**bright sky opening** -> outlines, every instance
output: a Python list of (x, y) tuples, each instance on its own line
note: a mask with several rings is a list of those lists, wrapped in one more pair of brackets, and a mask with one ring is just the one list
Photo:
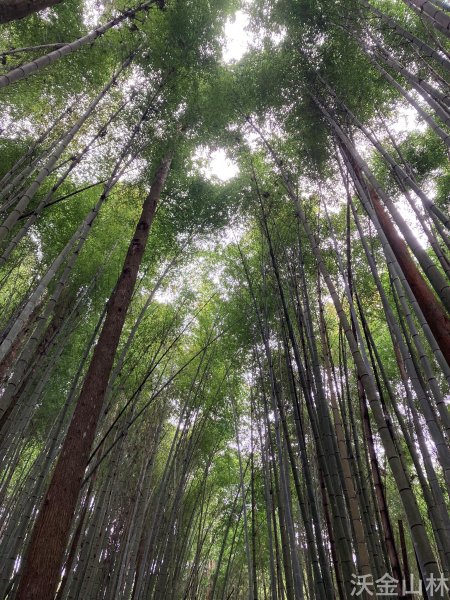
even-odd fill
[(227, 181), (237, 175), (239, 170), (237, 165), (230, 159), (228, 157), (226, 153), (222, 148), (211, 153), (211, 157), (207, 169), (211, 174), (216, 176), (222, 181)]
[(247, 14), (242, 11), (237, 11), (233, 17), (228, 20), (225, 26), (225, 42), (222, 53), (224, 62), (229, 64), (240, 60), (248, 50), (253, 36), (249, 30), (249, 18)]
[[(249, 17), (244, 11), (237, 11), (226, 23), (224, 31), (224, 44), (222, 53), (223, 61), (228, 64), (239, 61), (249, 49), (252, 39), (252, 35), (249, 29)], [(209, 148), (198, 148), (195, 153), (195, 159), (199, 162), (200, 170), (206, 177), (215, 177), (224, 182), (236, 176), (239, 170), (237, 165), (229, 158), (223, 149), (212, 150)]]
[(223, 182), (227, 181), (234, 177), (238, 174), (239, 169), (236, 163), (230, 159), (224, 149), (221, 148), (213, 150), (207, 147), (199, 147), (195, 153), (194, 158), (198, 165), (200, 172), (205, 176), (209, 178), (216, 177)]

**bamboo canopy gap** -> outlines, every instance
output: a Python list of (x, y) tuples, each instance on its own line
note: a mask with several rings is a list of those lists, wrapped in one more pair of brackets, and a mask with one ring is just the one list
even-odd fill
[(351, 0), (332, 2), (301, 0), (111, 0), (102, 4), (87, 0), (1, 0), (0, 5), (0, 154), (0, 598), (9, 600), (347, 600), (351, 598), (450, 599), (450, 3), (444, 0)]

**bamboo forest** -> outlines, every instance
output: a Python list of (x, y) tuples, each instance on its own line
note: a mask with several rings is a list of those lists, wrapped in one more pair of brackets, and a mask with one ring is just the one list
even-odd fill
[(0, 0), (0, 600), (255, 600), (450, 599), (450, 0)]

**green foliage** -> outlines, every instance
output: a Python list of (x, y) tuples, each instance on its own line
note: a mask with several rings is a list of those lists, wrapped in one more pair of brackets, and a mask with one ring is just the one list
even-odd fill
[[(70, 103), (74, 105), (32, 155), (41, 159), (16, 190), (19, 198), (46, 162), (45, 153), (59, 143), (131, 51), (136, 52), (132, 62), (64, 151), (8, 237), (9, 242), (47, 196), (50, 201), (0, 270), (0, 311), (4, 335), (38, 282), (96, 204), (114, 168), (128, 163), (96, 218), (54, 310), (45, 323), (48, 332), (59, 309), (64, 322), (47, 346), (38, 346), (17, 402), (34, 401), (17, 431), (18, 459), (2, 492), (10, 503), (32, 463), (45, 457), (55, 420), (62, 415), (64, 432), (98, 336), (97, 325), (118, 278), (144, 202), (163, 156), (172, 155), (171, 169), (159, 201), (118, 349), (98, 433), (103, 445), (88, 467), (98, 469), (92, 480), (93, 499), (86, 513), (87, 532), (102, 493), (111, 490), (111, 518), (103, 532), (113, 540), (101, 556), (105, 565), (120, 547), (146, 459), (152, 457), (142, 529), (145, 535), (167, 525), (166, 538), (149, 562), (156, 580), (170, 563), (174, 531), (188, 544), (175, 585), (181, 597), (208, 597), (214, 577), (221, 593), (231, 589), (237, 599), (245, 596), (246, 559), (243, 504), (251, 508), (259, 586), (269, 580), (270, 547), (267, 521), (283, 525), (280, 507), (289, 490), (296, 537), (307, 581), (311, 558), (304, 526), (303, 504), (316, 502), (327, 553), (331, 545), (324, 505), (337, 502), (322, 455), (330, 434), (325, 421), (334, 392), (358, 486), (367, 486), (363, 518), (376, 520), (378, 510), (371, 496), (372, 474), (364, 450), (368, 443), (361, 414), (361, 389), (339, 317), (295, 203), (303, 210), (353, 332), (365, 321), (390, 386), (379, 380), (396, 449), (401, 449), (430, 539), (435, 535), (424, 490), (418, 486), (412, 456), (402, 436), (398, 415), (411, 419), (389, 325), (361, 240), (347, 206), (354, 191), (347, 173), (340, 177), (336, 134), (322, 107), (336, 120), (370, 164), (377, 179), (395, 201), (404, 202), (403, 193), (385, 161), (367, 143), (343, 103), (373, 132), (425, 189), (435, 183), (437, 205), (446, 210), (450, 193), (448, 153), (432, 129), (409, 131), (394, 144), (386, 131), (406, 105), (374, 66), (362, 41), (375, 27), (360, 2), (295, 0), (240, 2), (236, 0), (167, 0), (106, 33), (104, 37), (4, 91), (1, 178)], [(5, 49), (74, 40), (91, 29), (83, 2), (68, 0), (49, 10), (7, 25), (0, 35)], [(222, 59), (224, 24), (238, 10), (247, 9), (255, 46), (238, 62), (227, 66)], [(396, 313), (389, 272), (379, 239), (355, 197), (359, 217), (386, 295)], [(239, 168), (239, 175), (225, 182), (198, 166), (197, 153), (202, 149), (226, 151)], [(380, 441), (371, 407), (375, 444), (393, 522), (407, 517)], [(373, 2), (428, 42), (430, 37), (420, 20), (400, 2)], [(279, 490), (286, 434), (290, 435), (304, 498), (299, 498), (286, 462), (287, 489)], [(408, 54), (390, 29), (380, 26), (375, 33), (400, 60)], [(58, 288), (64, 264), (40, 298), (35, 319), (41, 319), (48, 299)], [(99, 17), (102, 24), (128, 5), (114, 0)], [(39, 54), (5, 56), (3, 72)], [(160, 523), (150, 511), (167, 501)], [(309, 491), (304, 466), (309, 465), (314, 489)], [(207, 535), (202, 542), (194, 536), (192, 523)], [(287, 421), (282, 427), (274, 415), (283, 408)], [(427, 345), (426, 357), (435, 369), (435, 356)], [(242, 457), (237, 454), (236, 427), (241, 437)], [(70, 410), (62, 412), (75, 382)], [(79, 165), (76, 158), (95, 140)], [(367, 338), (359, 340), (370, 360)], [(373, 530), (374, 541), (384, 540), (381, 531)], [(350, 278), (353, 306), (345, 285)], [(60, 182), (70, 163), (75, 168)], [(240, 458), (246, 470), (241, 483)], [(328, 352), (333, 382), (328, 379)], [(276, 543), (284, 542), (276, 528)]]

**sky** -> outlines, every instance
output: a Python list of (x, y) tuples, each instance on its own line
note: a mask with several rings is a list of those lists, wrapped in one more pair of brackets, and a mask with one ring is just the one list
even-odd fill
[(221, 148), (213, 150), (207, 147), (201, 147), (196, 150), (194, 157), (198, 162), (200, 172), (205, 176), (209, 178), (217, 178), (223, 182), (227, 181), (237, 175), (239, 170), (237, 164), (227, 156), (225, 150)]
[[(239, 9), (226, 23), (224, 30), (224, 43), (222, 53), (223, 63), (232, 64), (240, 60), (256, 41), (250, 29), (250, 20), (248, 14)], [(236, 176), (239, 170), (237, 165), (227, 154), (225, 150), (220, 148), (199, 147), (196, 152), (195, 157), (198, 161), (200, 171), (207, 177), (216, 178), (220, 181), (225, 182)], [(406, 107), (399, 112), (396, 122), (390, 124), (393, 132), (400, 136), (412, 130), (424, 131), (426, 124), (417, 119), (416, 111), (411, 107)], [(426, 245), (424, 235), (409, 207), (404, 203), (399, 203), (399, 210), (423, 245)], [(86, 19), (90, 22), (97, 22), (103, 11), (105, 2), (101, 0), (86, 0)], [(429, 190), (431, 197), (434, 190)]]
[(225, 43), (222, 54), (224, 62), (228, 64), (241, 59), (248, 49), (252, 39), (251, 33), (248, 29), (249, 23), (249, 16), (242, 11), (237, 11), (233, 17), (228, 20), (225, 26)]
[[(249, 28), (249, 16), (241, 10), (227, 21), (224, 32), (225, 42), (222, 53), (223, 61), (227, 64), (231, 64), (240, 60), (250, 48), (254, 39)], [(201, 164), (200, 170), (205, 176), (216, 177), (224, 183), (238, 174), (238, 165), (231, 160), (223, 149), (217, 149), (199, 148), (196, 155)], [(393, 133), (406, 133), (412, 130), (424, 130), (426, 125), (417, 121), (417, 112), (411, 107), (405, 107), (398, 114), (396, 123), (392, 124)], [(398, 207), (400, 212), (414, 232), (420, 243), (423, 247), (427, 246), (425, 236), (406, 202), (400, 202)]]
[[(227, 22), (225, 26), (225, 42), (222, 53), (223, 61), (227, 64), (239, 61), (249, 49), (252, 41), (252, 33), (248, 30), (249, 22), (249, 18), (242, 10), (238, 10)], [(212, 150), (207, 148), (199, 148), (196, 154), (196, 158), (203, 163), (200, 169), (205, 176), (216, 177), (222, 181), (227, 181), (237, 175), (239, 170), (235, 162), (233, 162), (223, 149)]]
[[(228, 64), (239, 61), (247, 51), (252, 41), (252, 37), (251, 33), (248, 29), (249, 23), (249, 17), (242, 11), (237, 11), (234, 16), (227, 20), (224, 33), (225, 41), (222, 54), (223, 61)], [(217, 177), (220, 181), (226, 181), (232, 178), (238, 174), (238, 166), (227, 155), (223, 149), (211, 150), (206, 148), (202, 148), (197, 151), (196, 156), (203, 164), (200, 170), (207, 176)]]

